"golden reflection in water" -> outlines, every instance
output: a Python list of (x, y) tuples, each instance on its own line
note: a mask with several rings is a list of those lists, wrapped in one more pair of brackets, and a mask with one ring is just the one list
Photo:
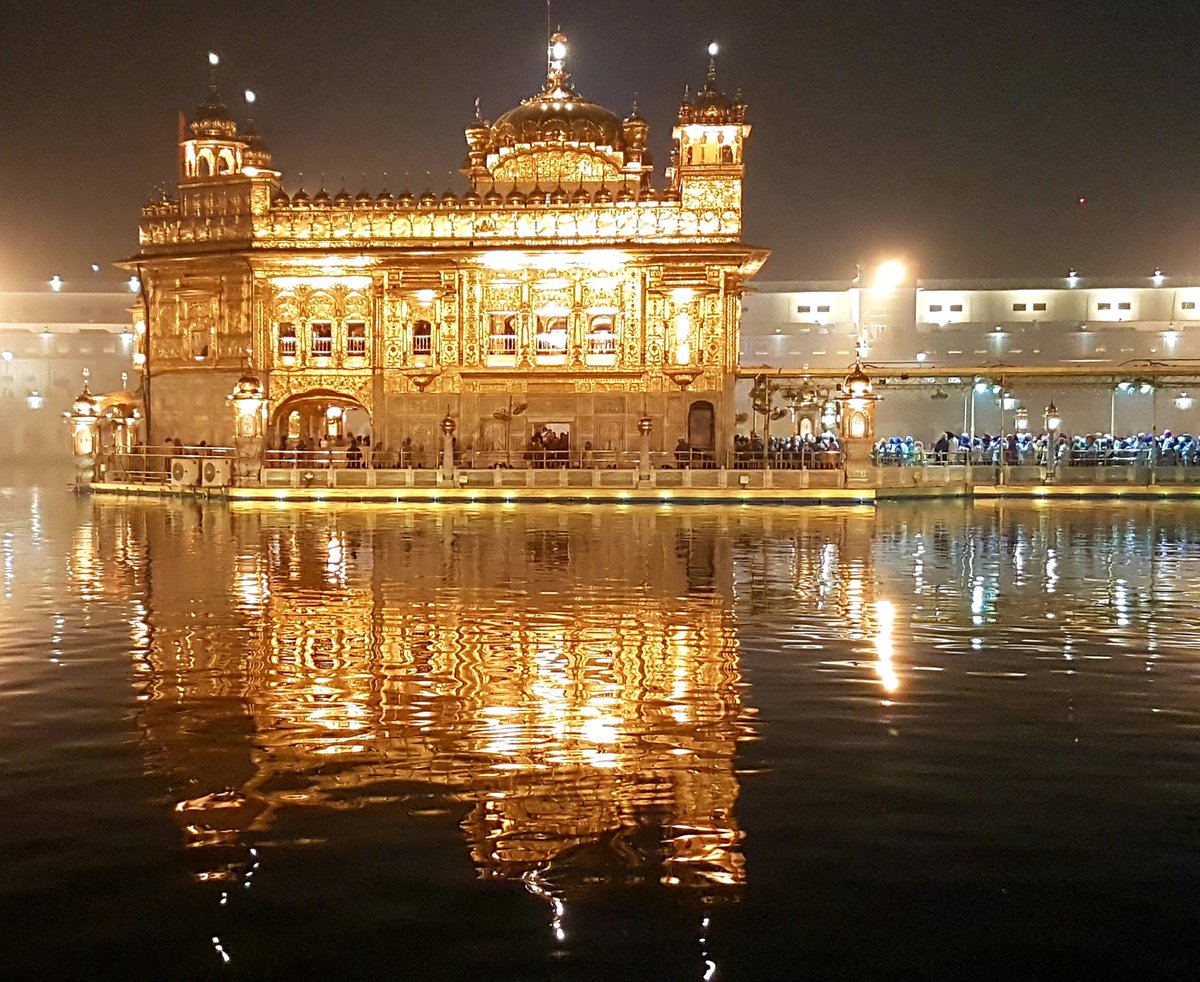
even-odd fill
[[(689, 515), (631, 512), (621, 520), (621, 535), (609, 534), (611, 513), (553, 509), (514, 513), (444, 510), (385, 517), (365, 510), (307, 512), (237, 509), (223, 515), (179, 509), (140, 510), (145, 540), (145, 675), (141, 718), (151, 773), (169, 776), (183, 791), (174, 809), (203, 880), (233, 879), (245, 873), (245, 841), (269, 833), (284, 808), (344, 809), (437, 797), (470, 806), (461, 826), (481, 877), (521, 878), (534, 894), (565, 896), (590, 884), (653, 880), (713, 897), (734, 895), (746, 878), (737, 819), (736, 744), (754, 735), (742, 696), (732, 604), (732, 559), (719, 527), (694, 527)], [(197, 522), (207, 522), (202, 567), (193, 553)], [(107, 512), (115, 525), (128, 524), (127, 512)]]
[(895, 618), (895, 605), (889, 600), (880, 600), (875, 603), (876, 630), (874, 640), (877, 657), (876, 672), (883, 688), (889, 695), (896, 692), (900, 684), (893, 660), (894, 653), (893, 640), (893, 629)]

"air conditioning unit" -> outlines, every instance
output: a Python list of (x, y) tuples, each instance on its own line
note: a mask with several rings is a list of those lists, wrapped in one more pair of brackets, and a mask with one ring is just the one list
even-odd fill
[(231, 461), (226, 458), (214, 458), (201, 461), (201, 482), (204, 487), (224, 487), (229, 486), (231, 479)]
[(179, 458), (171, 458), (169, 476), (171, 486), (175, 487), (194, 486), (199, 483), (200, 475), (199, 465), (200, 461), (194, 458)]

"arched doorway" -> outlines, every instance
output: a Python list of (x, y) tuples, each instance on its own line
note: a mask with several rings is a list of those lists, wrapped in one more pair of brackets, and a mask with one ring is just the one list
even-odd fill
[(699, 400), (692, 403), (689, 409), (687, 421), (687, 443), (692, 450), (711, 451), (715, 449), (715, 410), (713, 404), (706, 400)]
[(349, 446), (356, 437), (362, 445), (369, 445), (372, 441), (372, 426), (369, 411), (355, 399), (329, 390), (313, 390), (286, 398), (272, 413), (268, 434), (268, 445), (270, 450), (333, 449)]

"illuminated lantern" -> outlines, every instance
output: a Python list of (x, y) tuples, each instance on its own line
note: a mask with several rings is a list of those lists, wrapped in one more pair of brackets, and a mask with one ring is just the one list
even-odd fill
[(879, 399), (874, 393), (872, 381), (863, 371), (860, 364), (856, 362), (854, 371), (846, 377), (838, 396), (840, 407), (841, 433), (842, 439), (857, 440), (871, 440), (874, 436), (874, 405)]
[(72, 451), (76, 474), (76, 486), (88, 486), (93, 482), (98, 442), (99, 402), (91, 393), (85, 380), (82, 391), (78, 394), (73, 402), (71, 412), (66, 415), (71, 427)]

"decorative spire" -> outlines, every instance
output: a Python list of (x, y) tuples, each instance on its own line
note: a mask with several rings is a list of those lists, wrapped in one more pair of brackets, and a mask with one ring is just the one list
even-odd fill
[(719, 52), (719, 46), (715, 41), (711, 41), (708, 46), (709, 61), (706, 82), (706, 87), (710, 90), (716, 90), (717, 82), (717, 56)]
[(547, 52), (547, 79), (542, 92), (542, 96), (560, 100), (579, 98), (569, 80), (570, 76), (566, 68), (566, 62), (568, 54), (568, 39), (559, 30), (550, 36)]

